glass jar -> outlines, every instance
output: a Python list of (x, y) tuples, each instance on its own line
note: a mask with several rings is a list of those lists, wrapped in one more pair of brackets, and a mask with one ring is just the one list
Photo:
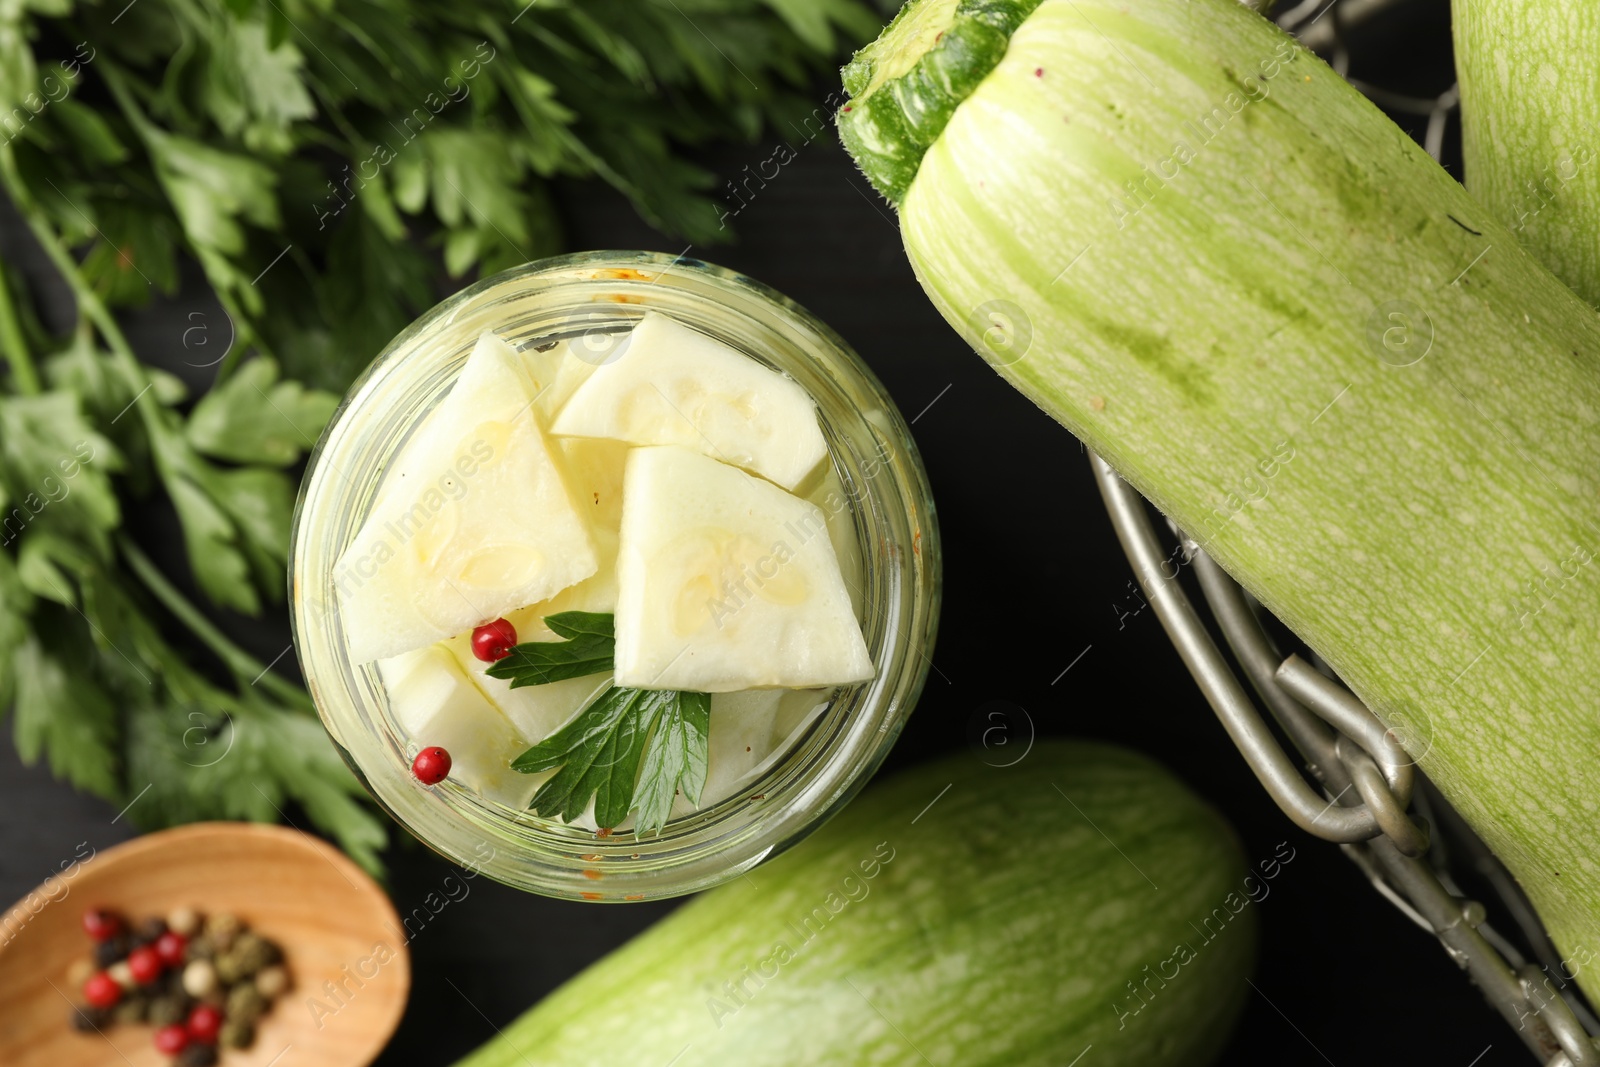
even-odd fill
[[(294, 640), (304, 675), (326, 728), (345, 759), (375, 798), (401, 825), (451, 861), (517, 887), (555, 897), (610, 901), (657, 899), (694, 891), (731, 879), (799, 841), (852, 798), (888, 752), (918, 696), (928, 671), (939, 603), (940, 565), (936, 520), (926, 476), (908, 427), (877, 379), (837, 335), (797, 304), (747, 277), (706, 263), (645, 252), (591, 252), (531, 263), (480, 281), (436, 306), (391, 342), (348, 392), (311, 459), (296, 511), (290, 563)], [(602, 363), (647, 309), (665, 313), (792, 377), (812, 395), (861, 552), (860, 623), (878, 672), (870, 681), (837, 689), (830, 704), (751, 788), (669, 823), (657, 836), (619, 831), (605, 836), (481, 799), (476, 792), (451, 781), (425, 788), (409, 772), (414, 748), (393, 721), (376, 665), (351, 663), (335, 599), (334, 564), (361, 527), (386, 471), (426, 415), (447, 394), (481, 331), (489, 328), (519, 351), (564, 339), (575, 356)]]

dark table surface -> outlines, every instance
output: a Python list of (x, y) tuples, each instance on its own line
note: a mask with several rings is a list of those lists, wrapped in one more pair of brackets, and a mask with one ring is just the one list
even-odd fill
[[(1253, 862), (1287, 840), (1298, 852), (1258, 907), (1264, 946), (1251, 1000), (1223, 1063), (1365, 1065), (1418, 1063), (1486, 1067), (1530, 1062), (1516, 1035), (1494, 1015), (1437, 944), (1384, 902), (1336, 848), (1297, 831), (1269, 802), (1201, 698), (1151, 612), (1128, 614), (1131, 571), (1115, 541), (1078, 442), (1004, 383), (963, 345), (926, 302), (905, 261), (892, 212), (868, 188), (835, 143), (774, 132), (762, 143), (722, 152), (708, 161), (728, 175), (768, 158), (780, 137), (795, 151), (792, 159), (733, 218), (739, 242), (689, 253), (747, 272), (793, 297), (833, 326), (866, 358), (913, 424), (936, 497), (946, 556), (944, 609), (934, 672), (885, 773), (968, 745), (969, 726), (998, 700), (1024, 709), (1041, 734), (1101, 738), (1137, 746), (1163, 761), (1233, 821)], [(669, 903), (600, 907), (548, 900), (477, 880), (468, 898), (446, 909), (411, 943), (415, 978), (408, 1012), (381, 1065), (445, 1064), (477, 1045), (572, 974), (673, 909)], [(83, 840), (102, 849), (135, 833), (129, 815), (56, 784), (44, 768), (24, 768), (8, 743), (0, 746), (0, 903), (22, 896)], [(649, 230), (615, 195), (586, 184), (561, 188), (572, 248), (654, 248), (677, 254), (684, 245)], [(146, 359), (184, 371), (179, 339), (194, 313), (221, 315), (193, 278), (181, 297), (133, 317), (129, 329)], [(391, 846), (389, 890), (402, 914), (415, 906), (451, 869), (428, 850), (405, 838)], [(1010, 655), (1000, 671), (978, 654), (996, 608), (1012, 614)], [(282, 650), (287, 628), (277, 619), (235, 629), (265, 662)], [(0, 213), (0, 255), (28, 258), (14, 218)], [(1432, 64), (1449, 84), (1447, 42)], [(135, 524), (159, 532), (165, 520), (154, 515)]]

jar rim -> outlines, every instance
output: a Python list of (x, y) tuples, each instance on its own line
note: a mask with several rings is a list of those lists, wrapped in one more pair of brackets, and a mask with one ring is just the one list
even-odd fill
[[(941, 570), (937, 523), (927, 477), (909, 427), (875, 375), (837, 334), (793, 300), (743, 274), (687, 257), (636, 251), (593, 251), (538, 260), (480, 280), (447, 298), (403, 330), (352, 385), (312, 454), (297, 503), (290, 549), (290, 601), (295, 647), (319, 714), (339, 752), (379, 804), (404, 828), (457, 865), (523, 889), (561, 898), (609, 901), (659, 899), (701, 889), (733, 877), (796, 843), (850, 800), (886, 755), (925, 683), (937, 623)], [(841, 689), (825, 711), (748, 791), (670, 821), (657, 835), (597, 834), (492, 804), (455, 782), (426, 789), (411, 779), (374, 664), (350, 664), (333, 589), (333, 567), (370, 507), (385, 468), (432, 405), (447, 392), (481, 329), (492, 328), (519, 347), (611, 329), (649, 310), (664, 311), (798, 380), (814, 399), (863, 553), (862, 626), (878, 670), (873, 680)]]

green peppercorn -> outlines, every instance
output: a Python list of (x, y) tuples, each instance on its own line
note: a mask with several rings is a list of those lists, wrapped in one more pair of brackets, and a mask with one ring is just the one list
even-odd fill
[(197, 934), (186, 943), (185, 954), (187, 960), (206, 959), (213, 959), (217, 953), (215, 943), (204, 934)]
[(217, 913), (207, 917), (204, 924), (205, 935), (216, 945), (223, 949), (227, 948), (243, 929), (242, 923), (237, 917), (229, 913)]
[(279, 962), (282, 957), (281, 951), (276, 944), (247, 931), (239, 934), (230, 951), (238, 957), (238, 964), (242, 971), (242, 976), (252, 975), (263, 968)]
[(231, 949), (216, 956), (213, 961), (218, 979), (224, 986), (231, 986), (236, 984), (246, 977), (245, 962), (239, 953)]
[(129, 996), (120, 1001), (111, 1011), (111, 1020), (118, 1024), (136, 1024), (144, 1022), (149, 1018), (150, 1001), (141, 996)]
[(224, 1023), (219, 1034), (219, 1044), (231, 1048), (240, 1049), (249, 1047), (254, 1041), (255, 1035), (253, 1023), (230, 1017)]
[(229, 990), (224, 1015), (230, 1020), (236, 1020), (253, 1024), (264, 1012), (268, 1003), (251, 984), (240, 984)]
[(188, 1005), (185, 998), (180, 995), (160, 995), (150, 1001), (148, 1012), (148, 1021), (157, 1028), (183, 1022), (188, 1016)]

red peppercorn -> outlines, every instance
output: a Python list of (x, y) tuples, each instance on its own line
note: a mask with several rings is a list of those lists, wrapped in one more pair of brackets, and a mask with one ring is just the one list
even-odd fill
[(84, 996), (91, 1006), (102, 1009), (108, 1009), (115, 1006), (122, 998), (122, 987), (105, 972), (97, 972), (86, 980), (83, 987)]
[(95, 942), (104, 942), (122, 932), (123, 924), (120, 918), (113, 912), (99, 908), (94, 908), (84, 911), (82, 925), (85, 932)]
[(127, 963), (135, 981), (142, 985), (152, 983), (162, 974), (164, 967), (162, 959), (155, 948), (150, 946), (142, 946), (132, 951), (128, 956)]
[(154, 1046), (161, 1052), (168, 1055), (176, 1055), (182, 1052), (187, 1046), (189, 1042), (189, 1036), (184, 1026), (180, 1024), (172, 1024), (160, 1028), (154, 1033)]
[(414, 776), (425, 785), (433, 785), (443, 781), (448, 775), (453, 763), (449, 754), (443, 747), (431, 746), (422, 750), (413, 761), (412, 768)]
[(474, 656), (484, 662), (495, 662), (508, 656), (517, 642), (517, 634), (514, 625), (502, 617), (491, 622), (477, 627), (472, 632), (471, 645)]
[(187, 945), (187, 938), (182, 935), (169, 930), (161, 935), (154, 943), (154, 948), (163, 965), (169, 968), (179, 966), (184, 962)]
[(192, 1010), (187, 1021), (187, 1034), (192, 1041), (204, 1044), (213, 1044), (217, 1041), (223, 1020), (222, 1012), (216, 1007), (208, 1004), (200, 1004)]

